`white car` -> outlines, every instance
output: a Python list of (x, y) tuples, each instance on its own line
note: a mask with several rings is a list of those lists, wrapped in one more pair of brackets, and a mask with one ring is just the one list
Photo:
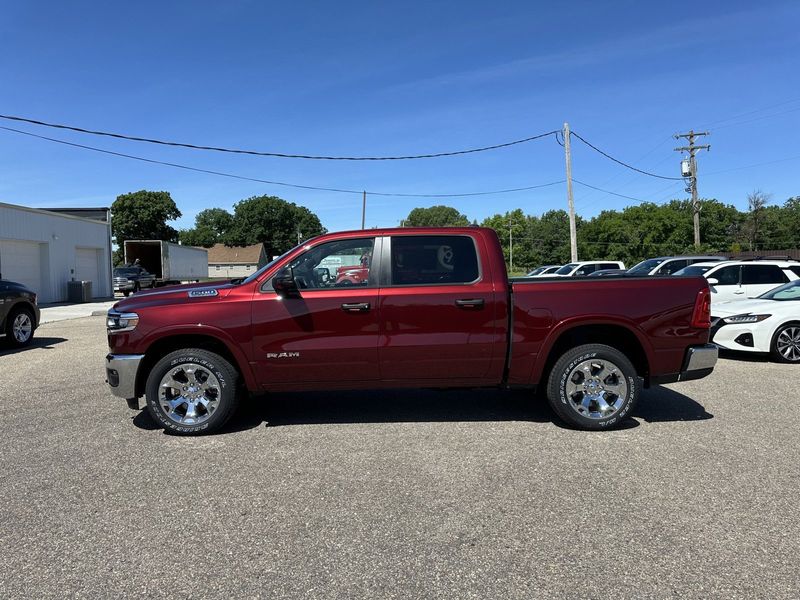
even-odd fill
[(552, 276), (562, 265), (545, 265), (537, 268), (528, 273), (525, 277), (545, 277)]
[(710, 340), (723, 349), (751, 352), (770, 353), (776, 361), (792, 363), (800, 363), (800, 280), (795, 280), (772, 290), (755, 299), (724, 302), (712, 307)]
[(667, 256), (644, 260), (628, 270), (629, 275), (649, 276), (660, 275), (670, 275), (674, 274), (678, 271), (696, 263), (718, 262), (727, 260), (727, 257), (709, 256)]
[(625, 269), (624, 263), (617, 261), (585, 261), (567, 264), (561, 267), (549, 276), (568, 277), (572, 276), (576, 277), (581, 276), (586, 276), (595, 271), (603, 269)]
[(787, 260), (760, 260), (748, 260), (696, 263), (679, 271), (675, 275), (702, 275), (708, 280), (711, 292), (712, 306), (725, 301), (759, 297), (762, 294), (783, 284), (800, 278), (800, 262)]

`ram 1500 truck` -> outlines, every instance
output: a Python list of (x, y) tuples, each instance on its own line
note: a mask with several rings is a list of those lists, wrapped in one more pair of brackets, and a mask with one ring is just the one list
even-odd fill
[[(643, 278), (628, 277), (509, 280), (499, 240), (492, 229), (471, 227), (364, 230), (326, 234), (303, 243), (243, 280), (185, 285), (143, 292), (115, 304), (106, 318), (110, 351), (106, 359), (106, 376), (112, 392), (137, 409), (142, 395), (153, 418), (166, 429), (179, 434), (207, 433), (219, 429), (233, 413), (241, 394), (249, 392), (399, 388), (543, 387), (555, 413), (571, 425), (586, 429), (612, 428), (631, 414), (644, 385), (706, 377), (717, 361), (717, 347), (708, 344), (711, 294), (703, 277)], [(366, 271), (357, 284), (331, 275), (329, 264), (365, 264)]]

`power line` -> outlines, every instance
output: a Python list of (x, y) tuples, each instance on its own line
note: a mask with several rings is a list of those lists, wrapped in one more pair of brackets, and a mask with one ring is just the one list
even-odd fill
[(735, 115), (708, 123), (707, 123), (705, 127), (716, 129), (715, 125), (738, 119), (739, 118), (751, 115), (764, 111), (794, 103), (795, 102), (800, 101), (800, 98), (795, 98), (778, 103), (766, 106)]
[(556, 134), (556, 130), (508, 142), (487, 146), (457, 151), (399, 156), (339, 156), (309, 155), (259, 151), (199, 145), (126, 135), (117, 133), (93, 130), (68, 125), (52, 123), (16, 116), (0, 114), (0, 118), (35, 125), (72, 131), (80, 133), (168, 146), (210, 151), (261, 156), (315, 160), (372, 161), (405, 160), (433, 158), (461, 155), (488, 151), (513, 146)]
[(611, 191), (594, 186), (583, 182), (573, 178), (573, 182), (578, 184), (584, 187), (588, 188), (608, 194), (642, 203), (647, 201), (633, 197)]
[[(250, 177), (224, 172), (200, 168), (128, 154), (62, 140), (3, 126), (0, 129), (60, 144), (138, 161), (218, 176), (273, 185), (301, 189), (350, 194), (363, 194), (365, 190), (357, 190), (296, 184)], [(388, 197), (445, 198), (467, 197), (511, 193), (519, 192), (542, 188), (564, 183), (564, 179), (556, 181), (530, 186), (497, 190), (461, 193), (435, 194), (405, 193), (372, 191), (366, 190), (369, 195)]]
[(595, 146), (573, 131), (570, 134), (575, 137), (588, 146), (600, 154), (622, 166), (642, 174), (653, 177), (662, 179), (679, 181), (683, 178), (664, 176), (639, 169), (612, 156)]

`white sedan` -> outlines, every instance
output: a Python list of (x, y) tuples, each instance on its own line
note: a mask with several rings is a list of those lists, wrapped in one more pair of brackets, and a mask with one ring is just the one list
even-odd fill
[(800, 363), (800, 280), (794, 280), (753, 299), (722, 302), (712, 307), (711, 341), (721, 348), (738, 351), (770, 353), (774, 359), (781, 362)]

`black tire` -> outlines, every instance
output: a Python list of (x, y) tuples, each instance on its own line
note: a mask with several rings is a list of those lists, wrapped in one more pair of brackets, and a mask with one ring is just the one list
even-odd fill
[[(641, 381), (627, 356), (613, 347), (601, 344), (586, 344), (568, 350), (558, 359), (550, 373), (547, 384), (547, 396), (549, 404), (557, 415), (568, 424), (584, 430), (597, 430), (613, 428), (625, 420), (633, 411), (641, 393)], [(580, 401), (591, 396), (587, 396), (581, 391), (570, 397), (567, 392), (568, 379), (571, 375), (578, 380), (572, 380), (572, 385), (583, 385), (583, 371), (578, 372), (576, 368), (583, 362), (589, 363), (590, 373), (598, 369), (594, 380), (620, 389), (624, 383), (624, 393), (619, 395), (600, 391), (604, 401), (608, 400), (616, 408), (605, 418), (600, 410), (591, 411), (591, 407), (598, 407), (589, 401), (590, 408), (584, 408)], [(580, 414), (579, 409), (584, 410), (586, 414)], [(603, 372), (608, 372), (609, 376), (604, 376)], [(609, 364), (615, 368), (609, 370)], [(598, 364), (593, 366), (592, 361)]]
[[(21, 348), (30, 345), (34, 337), (35, 325), (35, 317), (33, 311), (29, 308), (25, 306), (17, 306), (10, 311), (6, 319), (5, 331), (7, 343), (13, 348)], [(19, 315), (27, 315), (30, 322), (31, 328), (30, 335), (24, 341), (19, 341), (14, 334), (13, 328), (15, 321)]]
[[(796, 323), (787, 323), (779, 328), (774, 334), (771, 345), (771, 356), (775, 361), (784, 363), (795, 364), (800, 363), (800, 350), (792, 340), (798, 340), (798, 334), (800, 331), (800, 324)], [(779, 340), (783, 343), (789, 342), (789, 356), (785, 356), (778, 347)], [(783, 334), (784, 338), (780, 339)]]
[(131, 292), (128, 290), (123, 290), (122, 293), (125, 296), (123, 297), (127, 297), (129, 296)]
[(134, 294), (140, 291), (140, 286), (138, 282), (134, 284), (133, 292)]
[[(158, 361), (149, 373), (146, 384), (146, 405), (153, 419), (168, 432), (183, 435), (198, 435), (211, 433), (220, 429), (235, 412), (239, 401), (237, 389), (238, 375), (236, 370), (227, 360), (212, 352), (200, 349), (189, 348), (172, 352)], [(212, 413), (202, 415), (206, 419), (196, 424), (178, 422), (170, 417), (162, 405), (160, 394), (161, 381), (175, 369), (180, 372), (180, 365), (195, 365), (203, 372), (212, 374), (219, 383), (216, 406)], [(184, 408), (184, 413), (189, 411)]]

